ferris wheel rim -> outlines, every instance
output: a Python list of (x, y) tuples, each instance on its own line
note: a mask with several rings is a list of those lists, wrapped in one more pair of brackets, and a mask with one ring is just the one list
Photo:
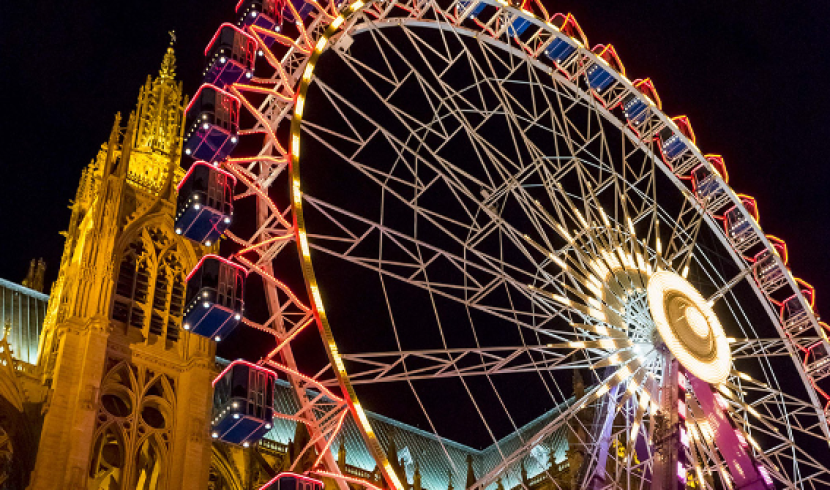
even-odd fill
[(314, 64), (330, 44), (329, 40), (338, 30), (341, 25), (367, 5), (363, 0), (357, 0), (346, 7), (328, 26), (307, 60), (303, 76), (296, 90), (296, 96), (290, 130), (291, 138), (290, 167), (292, 215), (303, 276), (320, 334), (323, 339), (324, 348), (337, 378), (345, 401), (355, 420), (360, 426), (360, 433), (370, 453), (387, 479), (396, 490), (405, 490), (391, 466), (386, 452), (382, 447), (350, 381), (338, 349), (320, 296), (315, 273), (309, 250), (302, 201), (300, 170), (300, 135), (304, 100), (313, 77)]
[[(297, 118), (295, 123), (291, 123), (293, 128), (293, 124), (297, 124), (297, 131), (292, 131), (292, 136), (295, 137), (299, 135), (299, 118)], [(309, 284), (312, 295), (314, 295), (317, 288), (316, 280)], [(584, 91), (578, 91), (582, 97), (587, 100), (591, 100), (588, 93), (587, 95)], [(670, 175), (674, 178), (674, 174), (667, 172), (665, 168), (661, 165), (656, 165), (662, 170), (664, 174)], [(322, 300), (319, 299), (319, 296), (315, 296), (315, 304), (322, 308)], [(655, 162), (659, 162), (657, 155), (653, 151), (649, 151), (652, 157)], [(684, 187), (680, 184), (678, 179), (673, 178), (676, 187), (683, 189)], [(606, 118), (612, 122), (616, 124), (617, 119), (606, 114)], [(295, 204), (295, 212), (297, 212), (299, 205), (297, 204), (300, 200), (295, 198), (293, 201)], [(304, 90), (300, 90), (298, 93), (298, 97), (302, 97), (306, 95)], [(327, 333), (331, 336), (330, 325), (326, 325)], [(348, 376), (343, 369), (339, 376)], [(303, 237), (299, 238), (301, 245), (303, 242)], [(294, 160), (295, 164), (300, 160), (298, 159)], [(357, 414), (360, 419), (361, 414), (358, 412)], [(718, 229), (719, 227), (713, 226), (714, 229)], [(306, 267), (304, 271), (308, 271), (308, 267)], [(329, 323), (326, 319), (324, 323)], [(337, 361), (335, 359), (335, 365), (337, 365)], [(299, 169), (298, 164), (295, 168)], [(303, 234), (305, 231), (303, 228), (302, 230)], [(296, 173), (295, 178), (299, 175)], [(292, 190), (296, 190), (295, 186)], [(301, 210), (297, 213), (297, 214), (301, 213)], [(642, 142), (639, 142), (641, 145), (642, 147)], [(296, 179), (294, 184), (296, 185)], [(307, 260), (310, 262), (310, 259)], [(423, 22), (420, 24), (424, 24)], [(300, 147), (296, 147), (297, 149)], [(358, 406), (359, 408), (359, 401)], [(356, 394), (355, 397), (356, 400)]]
[[(313, 275), (313, 269), (309, 258), (307, 262), (304, 259), (302, 249), (302, 244), (304, 239), (300, 231), (300, 226), (295, 226), (297, 242), (299, 246), (298, 250), (304, 265), (303, 270), (304, 277), (310, 269)], [(299, 209), (299, 215), (298, 217), (297, 207), (301, 205), (301, 200), (294, 197), (300, 193), (295, 194), (295, 188), (292, 184), (292, 204), (294, 211), (294, 218), (296, 224), (298, 219), (302, 222), (302, 209)], [(292, 178), (299, 178), (299, 152), (291, 152), (292, 164), (291, 172)], [(296, 116), (297, 106), (295, 103), (295, 117), (292, 123), (292, 137), (295, 136), (299, 137), (299, 126), (301, 118)], [(316, 313), (319, 315), (317, 298), (319, 298), (319, 291), (315, 298), (315, 291), (311, 284), (306, 280), (309, 292), (309, 296), (312, 297)], [(299, 102), (299, 97), (304, 97), (310, 80), (306, 81), (304, 75), (304, 80), (299, 83), (301, 87), (305, 86), (305, 89), (300, 89), (297, 93)], [(606, 120), (615, 124), (620, 121), (604, 107), (600, 108), (606, 113), (605, 116)], [(591, 100), (591, 94), (586, 91), (580, 90), (576, 91), (587, 100), (597, 103)], [(354, 402), (351, 398), (351, 396), (347, 396), (351, 403), (350, 406), (359, 420), (361, 413), (355, 409), (353, 404)], [(707, 225), (714, 229), (720, 229), (715, 222), (707, 217)], [(681, 182), (672, 174), (670, 175), (678, 188), (683, 188)], [(796, 294), (806, 303), (798, 287), (793, 287)], [(761, 233), (757, 233), (764, 242), (766, 247), (770, 248), (769, 244), (766, 241), (766, 237)], [(727, 187), (730, 197), (737, 203), (736, 198), (730, 187)], [(658, 164), (657, 167), (665, 174), (671, 174), (662, 165)], [(319, 55), (322, 51), (316, 50), (308, 60), (316, 60), (315, 54)], [(497, 43), (501, 43), (498, 40), (490, 38), (487, 36), (483, 36), (484, 39)], [(654, 152), (650, 152), (653, 158), (659, 163), (659, 157)], [(721, 233), (716, 234), (726, 246), (725, 237), (724, 238)], [(337, 31), (337, 27), (333, 29), (328, 29), (326, 33), (333, 34)], [(538, 59), (533, 58), (525, 53), (524, 55), (531, 59), (536, 63), (541, 63)], [(325, 310), (321, 299), (318, 304), (324, 312)], [(448, 26), (448, 28), (461, 29), (465, 29), (459, 26)], [(333, 340), (333, 336), (330, 330), (328, 326), (328, 336)], [(513, 49), (518, 51), (517, 49), (509, 45), (502, 43), (507, 48)], [(332, 366), (337, 365), (336, 358), (333, 358)], [(757, 293), (758, 289), (754, 283), (752, 285)], [(327, 351), (330, 351), (330, 346), (326, 344)], [(809, 386), (809, 383), (806, 383), (806, 379), (801, 381), (805, 381), (805, 386)], [(760, 227), (753, 223), (753, 226), (756, 226), (760, 231)], [(788, 276), (789, 281), (792, 283), (792, 278)], [(690, 199), (694, 199), (694, 197), (686, 196)], [(356, 13), (353, 10), (349, 15)], [(360, 5), (359, 9), (364, 7), (364, 5)], [(298, 129), (294, 131), (295, 124)], [(318, 316), (318, 325), (320, 325), (320, 321)], [(316, 279), (313, 284), (316, 286)], [(620, 124), (620, 126), (625, 126), (625, 124)], [(348, 389), (343, 391), (348, 393)], [(480, 33), (476, 33), (472, 35), (477, 35)], [(724, 247), (728, 250), (729, 250), (729, 247)], [(798, 366), (800, 363), (794, 363)], [(356, 394), (354, 400), (357, 400)], [(364, 2), (356, 2), (361, 4)], [(299, 145), (295, 148), (299, 149)], [(758, 299), (762, 299), (761, 295)], [(336, 348), (336, 344), (334, 344), (335, 350)], [(296, 190), (299, 191), (299, 186)], [(362, 417), (365, 418), (365, 413)], [(294, 159), (296, 154), (296, 160)], [(384, 453), (384, 459), (385, 457), (385, 451)], [(387, 460), (386, 459), (388, 465), (388, 458)], [(359, 408), (359, 401), (358, 406)]]

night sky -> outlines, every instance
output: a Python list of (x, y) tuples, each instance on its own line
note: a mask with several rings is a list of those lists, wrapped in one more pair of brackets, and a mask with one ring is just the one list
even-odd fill
[[(744, 2), (641, 2), (560, 2), (550, 5), (550, 11), (573, 11), (592, 44), (611, 42), (616, 46), (630, 78), (652, 77), (668, 115), (689, 114), (701, 150), (725, 156), (733, 189), (759, 198), (762, 229), (787, 240), (793, 271), (817, 287), (820, 309), (830, 285), (830, 264), (825, 255), (830, 246), (830, 199), (826, 190), (830, 177), (826, 145), (830, 139), (830, 99), (826, 95), (830, 63), (825, 53), (830, 34), (825, 25), (830, 5), (820, 2), (799, 5), (788, 2), (762, 2), (749, 9)], [(83, 1), (73, 2), (3, 2), (0, 23), (4, 91), (0, 164), (5, 171), (0, 201), (2, 212), (0, 277), (20, 282), (32, 257), (44, 257), (48, 263), (47, 281), (54, 280), (64, 240), (57, 233), (66, 228), (69, 218), (68, 201), (73, 198), (82, 168), (91, 160), (108, 135), (116, 110), (126, 115), (135, 107), (139, 88), (149, 73), (156, 73), (169, 38), (169, 29), (177, 32), (178, 71), (188, 94), (197, 89), (203, 49), (217, 25), (232, 17), (233, 1), (153, 1), (108, 3)]]

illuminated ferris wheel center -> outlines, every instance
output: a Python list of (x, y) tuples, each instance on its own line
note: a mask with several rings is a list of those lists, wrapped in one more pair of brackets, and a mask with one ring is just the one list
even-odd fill
[(647, 295), (651, 314), (660, 335), (669, 350), (690, 373), (709, 383), (720, 383), (726, 380), (731, 368), (731, 353), (723, 328), (711, 307), (694, 287), (686, 280), (679, 275), (668, 271), (659, 271), (650, 278), (647, 288)]

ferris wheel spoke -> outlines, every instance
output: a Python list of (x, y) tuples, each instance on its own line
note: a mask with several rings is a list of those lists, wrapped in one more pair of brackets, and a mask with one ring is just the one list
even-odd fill
[(684, 276), (688, 273), (688, 267), (697, 242), (697, 238), (706, 214), (695, 198), (688, 197), (684, 201), (681, 209), (672, 226), (665, 253), (666, 262), (670, 265), (677, 263), (675, 270), (684, 271), (680, 274)]
[[(589, 349), (581, 359), (575, 360), (573, 355), (581, 351), (563, 342), (557, 348), (556, 344), (494, 348), (437, 349), (418, 351), (399, 351), (353, 354), (344, 354), (343, 359), (349, 362), (353, 372), (350, 376), (354, 385), (364, 384), (419, 381), (440, 379), (529, 373), (538, 372), (565, 371), (590, 367), (592, 363), (607, 358), (610, 353), (597, 348)], [(337, 381), (331, 380), (323, 383), (330, 384)]]
[[(473, 264), (466, 260), (444, 253), (433, 252), (433, 256), (422, 264), (393, 261), (385, 261), (372, 256), (362, 257), (329, 248), (323, 242), (326, 237), (314, 235), (318, 242), (311, 244), (311, 248), (367, 269), (383, 274), (427, 291), (458, 302), (500, 318), (514, 322), (516, 314), (520, 318), (516, 323), (521, 327), (539, 331), (549, 336), (552, 330), (540, 329), (537, 325), (546, 323), (563, 314), (557, 310), (553, 312), (543, 303), (545, 313), (532, 313), (507, 309), (487, 304), (484, 299), (497, 288), (509, 287), (518, 291), (532, 300), (534, 296), (527, 293), (524, 287), (514, 281), (478, 264)], [(454, 283), (438, 283), (422, 279), (427, 266), (438, 267), (442, 264), (449, 265), (465, 274), (476, 271), (487, 275), (491, 278), (487, 280), (475, 279), (481, 286), (475, 287)], [(343, 243), (344, 239), (336, 238)], [(400, 271), (396, 273), (390, 268)]]
[(799, 347), (806, 348), (821, 340), (819, 337), (802, 337), (793, 339), (781, 338), (758, 338), (730, 339), (730, 345), (733, 359), (756, 359), (760, 356), (771, 357), (792, 356), (792, 347)]

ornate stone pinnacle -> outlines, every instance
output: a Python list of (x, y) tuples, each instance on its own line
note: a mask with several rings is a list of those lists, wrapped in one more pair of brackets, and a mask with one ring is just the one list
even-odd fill
[(173, 47), (173, 42), (175, 39), (175, 35), (171, 34), (172, 37), (170, 46), (167, 49), (158, 75), (163, 79), (171, 79), (175, 78), (176, 62), (175, 53)]

